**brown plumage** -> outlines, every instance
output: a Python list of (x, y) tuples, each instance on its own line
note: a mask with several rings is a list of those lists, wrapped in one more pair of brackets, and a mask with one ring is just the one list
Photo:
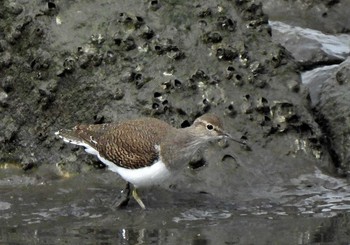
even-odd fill
[(172, 127), (168, 124), (160, 120), (153, 118), (142, 118), (119, 123), (88, 125), (77, 125), (71, 130), (61, 130), (59, 133), (62, 137), (77, 141), (82, 141), (98, 151), (101, 156), (121, 167), (132, 169), (149, 166), (159, 157), (156, 145), (159, 146), (162, 139)]

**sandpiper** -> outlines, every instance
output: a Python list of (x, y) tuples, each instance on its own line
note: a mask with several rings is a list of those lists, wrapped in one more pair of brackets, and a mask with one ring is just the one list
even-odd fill
[(86, 152), (95, 155), (112, 171), (117, 173), (125, 180), (133, 185), (132, 195), (139, 205), (145, 210), (145, 206), (137, 193), (137, 188), (147, 186), (156, 185), (160, 183), (183, 168), (191, 159), (196, 152), (208, 142), (224, 138), (228, 138), (240, 143), (246, 144), (238, 140), (233, 139), (231, 135), (224, 131), (222, 122), (216, 115), (210, 114), (204, 114), (196, 119), (190, 127), (178, 129), (163, 121), (153, 118), (146, 117), (138, 119), (129, 120), (118, 123), (87, 125), (78, 125), (70, 130), (61, 130), (55, 133), (66, 142), (77, 145), (84, 146)]

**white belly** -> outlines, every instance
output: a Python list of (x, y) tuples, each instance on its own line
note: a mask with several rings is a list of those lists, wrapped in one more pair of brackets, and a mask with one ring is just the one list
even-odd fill
[(131, 183), (136, 187), (150, 186), (159, 184), (170, 177), (170, 171), (168, 170), (163, 162), (159, 160), (150, 166), (137, 169), (128, 169), (118, 166), (112, 162), (104, 158), (99, 155), (97, 155), (102, 162), (108, 166), (108, 169), (119, 174), (123, 179)]

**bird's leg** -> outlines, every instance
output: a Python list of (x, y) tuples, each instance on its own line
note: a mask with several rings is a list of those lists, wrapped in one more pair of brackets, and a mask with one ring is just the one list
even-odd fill
[(112, 206), (115, 207), (122, 207), (127, 206), (128, 203), (130, 199), (130, 184), (131, 183), (127, 182), (126, 186), (115, 199)]
[(132, 195), (137, 202), (141, 207), (142, 209), (146, 209), (145, 205), (144, 204), (139, 196), (137, 192), (137, 189), (134, 187), (132, 191)]

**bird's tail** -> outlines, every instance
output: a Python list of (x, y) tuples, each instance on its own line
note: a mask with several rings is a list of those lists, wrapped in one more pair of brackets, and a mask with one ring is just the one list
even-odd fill
[(91, 125), (79, 125), (71, 129), (62, 129), (54, 133), (56, 135), (64, 141), (68, 143), (86, 147), (85, 151), (92, 154), (97, 155), (96, 145), (97, 143), (94, 139), (93, 135), (91, 134), (90, 133), (89, 127), (91, 127)]
[(68, 143), (79, 145), (83, 144), (87, 144), (86, 140), (85, 139), (80, 137), (80, 135), (74, 130), (62, 129), (56, 132), (55, 131), (55, 136), (56, 135), (64, 141)]

